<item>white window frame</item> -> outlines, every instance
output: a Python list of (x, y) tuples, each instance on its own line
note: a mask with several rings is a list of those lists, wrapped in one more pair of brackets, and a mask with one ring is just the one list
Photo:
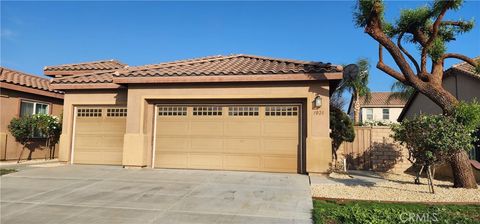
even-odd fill
[(22, 103), (32, 103), (33, 105), (33, 110), (31, 115), (35, 115), (36, 113), (36, 109), (37, 105), (44, 105), (48, 106), (46, 108), (47, 113), (45, 114), (50, 114), (50, 104), (42, 102), (27, 100), (21, 100), (20, 102), (20, 106), (19, 117), (23, 116), (22, 115)]
[[(390, 120), (390, 109), (388, 108), (382, 108), (382, 119), (385, 120)], [(389, 116), (387, 117), (389, 118), (385, 118), (385, 115)], [(387, 114), (384, 112), (387, 111)]]
[[(365, 108), (365, 112), (366, 116), (365, 115), (366, 120), (373, 120), (373, 108)], [(369, 118), (369, 115), (371, 115), (371, 118)], [(368, 112), (370, 111), (371, 113)]]

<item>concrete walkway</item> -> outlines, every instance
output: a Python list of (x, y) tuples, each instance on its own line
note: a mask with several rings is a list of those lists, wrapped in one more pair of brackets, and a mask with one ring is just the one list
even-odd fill
[(312, 204), (308, 176), (294, 174), (185, 170), (156, 170), (148, 169), (134, 170), (111, 166), (67, 166), (30, 169), (7, 175), (1, 177), (1, 224), (13, 223), (17, 224), (28, 223), (93, 223), (203, 223), (207, 224), (220, 223), (311, 223), (311, 214)]
[(333, 178), (327, 175), (319, 174), (314, 174), (310, 175), (310, 180), (312, 185), (336, 185), (359, 186), (372, 186), (378, 183), (387, 181), (379, 175), (373, 172), (367, 171), (360, 171), (352, 170), (347, 172), (350, 178)]

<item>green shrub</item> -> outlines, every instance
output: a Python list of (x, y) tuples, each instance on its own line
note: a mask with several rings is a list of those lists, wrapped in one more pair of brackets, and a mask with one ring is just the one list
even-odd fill
[(353, 123), (349, 116), (340, 109), (332, 106), (330, 109), (330, 127), (331, 131), (330, 136), (332, 140), (332, 148), (335, 159), (337, 158), (336, 152), (341, 144), (345, 141), (349, 142), (353, 142), (355, 135)]

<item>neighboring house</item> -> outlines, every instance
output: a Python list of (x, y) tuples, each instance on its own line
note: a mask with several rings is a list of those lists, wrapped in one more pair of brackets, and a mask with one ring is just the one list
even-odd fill
[(247, 55), (231, 55), (207, 57), (141, 66), (130, 67), (115, 61), (114, 66), (102, 66), (109, 61), (44, 67), (45, 74), (56, 77), (51, 83), (54, 88), (65, 92), (65, 103), (63, 117), (63, 132), (61, 136), (59, 160), (77, 164), (107, 164), (137, 167), (172, 168), (289, 172), (299, 173), (327, 171), (332, 158), (329, 131), (329, 97), (342, 78), (342, 67), (316, 62), (279, 59)]
[[(1, 117), (0, 134), (0, 160), (13, 160), (18, 159), (22, 150), (22, 145), (16, 142), (14, 138), (8, 130), (8, 126), (11, 120), (18, 117), (36, 114), (51, 114), (59, 116), (62, 112), (63, 98), (63, 92), (51, 88), (48, 79), (32, 75), (27, 74), (0, 66), (0, 113)], [(32, 158), (49, 158), (49, 150), (44, 150), (43, 146), (45, 139), (38, 137), (38, 146), (32, 152)], [(22, 159), (27, 159), (30, 151), (26, 150), (22, 155)]]
[[(454, 95), (458, 99), (462, 101), (470, 101), (476, 98), (480, 101), (480, 75), (474, 72), (474, 67), (464, 62), (452, 66), (452, 67), (445, 71), (443, 82), (444, 88)], [(442, 112), (441, 108), (423, 94), (415, 92), (407, 103), (398, 120), (401, 121), (406, 118), (412, 118), (417, 115), (422, 114), (441, 114)], [(471, 158), (480, 162), (480, 148), (477, 146), (476, 150), (471, 150)], [(479, 60), (480, 57), (477, 57), (473, 60)]]
[[(368, 102), (365, 97), (360, 97), (360, 122), (365, 123), (369, 121), (378, 121), (396, 123), (398, 118), (406, 103), (404, 100), (398, 99), (388, 99), (392, 92), (371, 92), (371, 98)], [(353, 107), (352, 100), (350, 100), (350, 104), (348, 109), (348, 113), (353, 119)]]

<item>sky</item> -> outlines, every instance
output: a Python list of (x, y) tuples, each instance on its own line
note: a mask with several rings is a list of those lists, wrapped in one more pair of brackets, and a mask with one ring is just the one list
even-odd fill
[[(352, 14), (355, 5), (354, 1), (278, 2), (84, 2), (9, 2), (1, 1), (0, 64), (6, 67), (33, 74), (42, 75), (44, 66), (108, 59), (117, 59), (132, 66), (214, 55), (245, 54), (302, 60), (328, 62), (335, 64), (347, 64), (354, 63), (360, 58), (368, 58), (372, 64), (370, 83), (371, 91), (389, 91), (394, 80), (374, 67), (378, 58), (378, 46), (374, 40), (354, 25)], [(480, 1), (466, 1), (462, 10), (447, 13), (447, 19), (476, 19), (474, 30), (458, 37), (457, 41), (448, 44), (448, 51), (465, 54), (472, 57), (480, 55)], [(398, 16), (400, 10), (425, 5), (426, 1), (387, 1), (386, 6), (386, 18), (393, 22)], [(455, 60), (446, 61), (447, 66), (460, 62)], [(394, 66), (390, 57), (386, 56), (386, 62)], [(409, 50), (416, 51), (411, 46)]]

